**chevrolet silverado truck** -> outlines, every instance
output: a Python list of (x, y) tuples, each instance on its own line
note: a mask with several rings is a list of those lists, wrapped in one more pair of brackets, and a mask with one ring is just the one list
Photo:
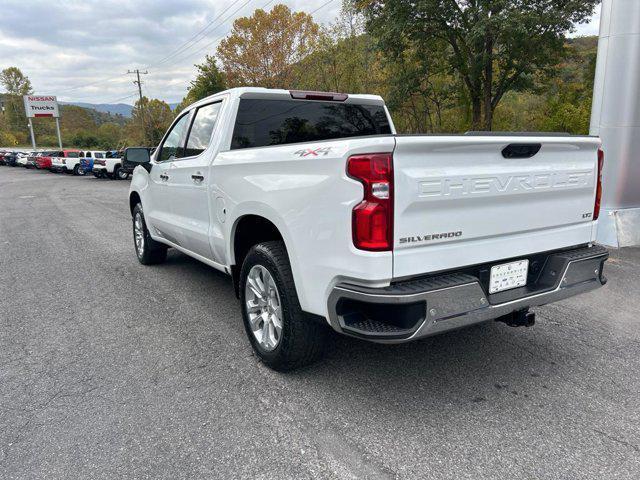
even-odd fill
[(51, 162), (50, 171), (55, 172), (71, 173), (75, 175), (79, 175), (80, 165), (80, 159), (83, 152), (75, 149), (65, 149), (51, 156)]
[(93, 168), (93, 164), (95, 159), (100, 159), (105, 158), (106, 152), (104, 151), (86, 151), (83, 153), (81, 153), (78, 170), (78, 175), (84, 175), (88, 172), (91, 172)]
[(103, 158), (94, 160), (92, 171), (93, 175), (97, 178), (110, 178), (116, 180), (123, 180), (129, 178), (129, 173), (123, 170), (122, 169), (122, 155), (120, 151), (108, 151)]
[(529, 309), (593, 290), (606, 283), (602, 270), (609, 253), (595, 242), (600, 207), (603, 154), (596, 137), (543, 134), (398, 135), (382, 99), (377, 96), (245, 88), (223, 91), (189, 106), (176, 119), (153, 154), (142, 148), (138, 154), (129, 195), (135, 253), (143, 265), (162, 263), (171, 247), (231, 276), (248, 338), (258, 358), (271, 368), (287, 371), (320, 358), (327, 335), (327, 325), (343, 334), (380, 343), (401, 343), (491, 320), (499, 320), (511, 326), (533, 325), (534, 315)]

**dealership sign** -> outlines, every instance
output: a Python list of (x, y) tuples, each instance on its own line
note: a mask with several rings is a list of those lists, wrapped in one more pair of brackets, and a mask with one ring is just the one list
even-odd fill
[(59, 111), (56, 96), (32, 95), (24, 95), (24, 100), (26, 116), (30, 118), (33, 117), (52, 117), (59, 118)]

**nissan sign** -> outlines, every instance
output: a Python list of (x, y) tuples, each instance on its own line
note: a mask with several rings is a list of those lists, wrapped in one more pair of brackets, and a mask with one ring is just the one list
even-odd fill
[(24, 100), (26, 116), (29, 117), (59, 117), (59, 111), (56, 96), (34, 95), (24, 95)]

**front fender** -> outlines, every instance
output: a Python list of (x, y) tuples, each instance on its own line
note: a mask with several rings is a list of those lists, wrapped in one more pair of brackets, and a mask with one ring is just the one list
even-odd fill
[(136, 193), (140, 199), (143, 209), (143, 211), (148, 203), (149, 175), (147, 171), (138, 165), (134, 170), (130, 185), (129, 196), (130, 208), (133, 209), (133, 205), (131, 205), (131, 199), (133, 194)]

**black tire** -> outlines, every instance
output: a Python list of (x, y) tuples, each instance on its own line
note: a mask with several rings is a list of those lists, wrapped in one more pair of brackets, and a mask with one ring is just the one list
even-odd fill
[(119, 180), (118, 171), (119, 173), (119, 167), (118, 166), (114, 167), (113, 173), (110, 176), (111, 179), (115, 180)]
[[(134, 242), (134, 246), (139, 262), (144, 265), (152, 265), (161, 263), (165, 261), (167, 256), (167, 246), (153, 240), (149, 233), (144, 216), (141, 204), (139, 202), (134, 208), (132, 217)], [(140, 216), (143, 234), (144, 244), (141, 253), (136, 242), (136, 220), (138, 216)]]
[[(282, 241), (271, 241), (258, 244), (251, 248), (244, 260), (240, 275), (240, 290), (241, 306), (244, 325), (251, 344), (258, 358), (267, 366), (278, 371), (288, 371), (308, 365), (320, 359), (324, 354), (327, 337), (327, 327), (305, 315), (300, 306), (296, 291), (286, 248)], [(262, 347), (251, 330), (245, 296), (245, 289), (249, 272), (256, 265), (260, 265), (268, 270), (274, 280), (280, 299), (282, 314), (282, 333), (278, 343), (273, 350), (267, 350)]]
[(118, 168), (114, 171), (114, 175), (116, 179), (121, 180), (127, 180), (129, 176), (129, 173), (123, 170), (121, 169), (123, 168)]
[(79, 164), (76, 164), (73, 169), (72, 173), (76, 176), (80, 175), (84, 175), (84, 171)]

